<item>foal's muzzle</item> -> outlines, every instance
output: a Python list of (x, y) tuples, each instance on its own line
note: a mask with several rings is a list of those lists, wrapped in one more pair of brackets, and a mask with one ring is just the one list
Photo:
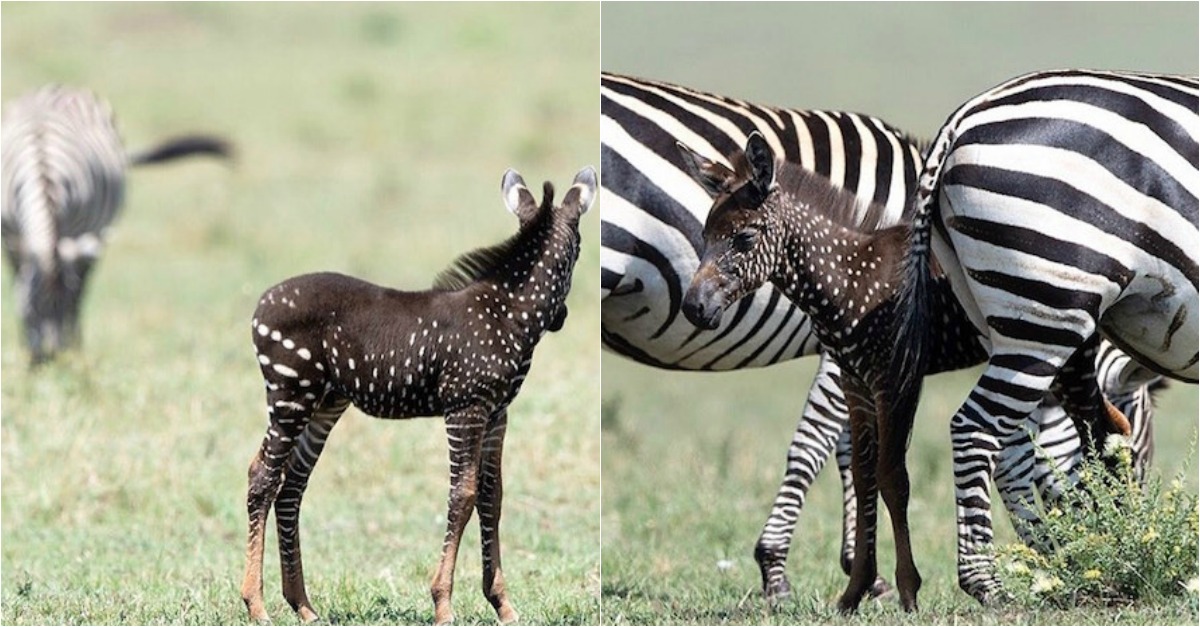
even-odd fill
[(696, 327), (708, 330), (716, 329), (720, 323), (724, 307), (724, 295), (722, 290), (713, 286), (712, 282), (704, 281), (693, 281), (686, 294), (681, 305), (682, 312), (687, 320)]

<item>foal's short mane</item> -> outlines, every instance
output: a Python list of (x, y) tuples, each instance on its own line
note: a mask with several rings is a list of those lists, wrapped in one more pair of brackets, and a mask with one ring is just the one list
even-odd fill
[(454, 291), (462, 289), (487, 276), (503, 263), (522, 242), (523, 237), (538, 224), (549, 216), (553, 202), (554, 190), (553, 186), (548, 180), (543, 186), (543, 200), (534, 218), (523, 223), (517, 233), (500, 243), (471, 251), (460, 256), (436, 277), (432, 288), (441, 291)]
[(809, 210), (819, 213), (839, 225), (858, 232), (870, 234), (884, 227), (885, 207), (878, 203), (866, 201), (848, 190), (835, 186), (825, 177), (793, 163), (776, 159), (776, 179), (781, 191), (788, 193), (807, 204)]

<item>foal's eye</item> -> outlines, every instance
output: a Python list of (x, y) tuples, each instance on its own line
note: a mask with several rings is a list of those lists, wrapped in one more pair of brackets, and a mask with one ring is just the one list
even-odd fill
[(748, 252), (754, 247), (757, 237), (757, 232), (753, 230), (745, 230), (735, 234), (732, 242), (732, 246), (735, 251), (743, 253)]

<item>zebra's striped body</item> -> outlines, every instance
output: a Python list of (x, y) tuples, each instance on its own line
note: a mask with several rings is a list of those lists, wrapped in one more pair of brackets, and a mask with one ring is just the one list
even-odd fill
[(595, 199), (596, 173), (591, 167), (581, 171), (559, 205), (553, 205), (553, 187), (547, 182), (540, 207), (518, 174), (508, 170), (501, 183), (506, 206), (521, 220), (518, 233), (503, 243), (465, 255), (436, 281), (434, 289), (416, 292), (389, 289), (339, 274), (321, 273), (291, 278), (265, 292), (256, 309), (252, 335), (267, 391), (269, 426), (249, 469), (247, 561), (241, 591), (252, 620), (266, 621), (262, 580), (265, 527), (270, 509), (275, 509), (285, 599), (306, 623), (317, 618), (305, 590), (298, 526), (301, 502), (308, 479), (336, 422), (351, 403), (369, 415), (392, 419), (444, 415), (450, 455), (450, 485), (446, 533), (431, 589), (437, 625), (453, 621), (451, 600), (457, 551), (472, 510), (478, 509), (482, 544), (483, 590), (502, 623), (514, 622), (518, 616), (509, 601), (501, 568), (499, 529), (502, 495), (501, 459), (509, 406), (521, 389), (537, 344), (548, 331), (560, 330), (566, 315), (566, 300), (579, 250), (579, 219)]
[(911, 256), (907, 271), (912, 317), (906, 328), (914, 355), (925, 342), (921, 306), (930, 249), (950, 277), (957, 297), (990, 346), (989, 362), (979, 382), (951, 422), (958, 514), (960, 587), (984, 602), (999, 588), (988, 559), (977, 550), (992, 540), (989, 512), (992, 466), (1060, 372), (1101, 334), (1136, 357), (1137, 363), (1110, 369), (1100, 364), (1100, 383), (1134, 388), (1158, 373), (1195, 383), (1197, 374), (1197, 257), (1200, 253), (1197, 198), (1200, 191), (1197, 150), (1200, 127), (1197, 79), (1113, 72), (1061, 71), (1036, 73), (1011, 80), (967, 102), (948, 119), (931, 150), (919, 193)]
[[(740, 147), (751, 130), (763, 133), (777, 153), (825, 176), (835, 184), (887, 208), (884, 225), (899, 222), (906, 197), (914, 190), (920, 165), (920, 145), (878, 119), (848, 113), (774, 109), (654, 81), (604, 73), (602, 77), (602, 205), (603, 339), (607, 349), (649, 366), (685, 370), (725, 370), (769, 365), (820, 351), (809, 319), (769, 284), (740, 302), (716, 331), (697, 330), (679, 314), (679, 304), (699, 262), (703, 224), (712, 201), (686, 171), (675, 144), (678, 140), (711, 154), (727, 154)], [(755, 549), (767, 597), (774, 598), (790, 591), (785, 568), (791, 538), (808, 489), (836, 447), (845, 509), (841, 563), (848, 573), (856, 524), (846, 409), (838, 367), (823, 356), (789, 448), (784, 477)], [(1041, 445), (1055, 457), (1053, 463), (1035, 462), (1030, 439), (1014, 443), (997, 476), (999, 490), (1013, 518), (1033, 519), (1028, 505), (1035, 489), (1048, 496), (1058, 489), (1052, 469), (1056, 466), (1070, 472), (1078, 461), (1079, 440), (1059, 406), (1049, 405), (1030, 421)], [(1112, 400), (1134, 419), (1135, 433), (1149, 434), (1149, 392), (1140, 387)], [(1119, 352), (1105, 349), (1100, 361), (1126, 361)], [(1149, 455), (1148, 439), (1142, 457)]]
[(60, 349), (79, 344), (78, 310), (86, 280), (106, 241), (107, 232), (122, 205), (126, 165), (162, 161), (198, 152), (226, 155), (224, 143), (208, 138), (188, 138), (172, 141), (142, 155), (127, 158), (109, 105), (88, 91), (53, 85), (32, 92), (9, 105), (3, 117), (2, 144), (2, 210), (0, 214), (3, 248), (13, 268), (27, 344), (36, 363), (50, 357)]

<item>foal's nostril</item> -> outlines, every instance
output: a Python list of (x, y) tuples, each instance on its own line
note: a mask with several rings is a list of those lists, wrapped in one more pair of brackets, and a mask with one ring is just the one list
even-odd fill
[(721, 308), (710, 304), (707, 299), (697, 297), (693, 292), (689, 292), (680, 307), (685, 318), (693, 325), (703, 329), (710, 330), (718, 328), (721, 317)]

